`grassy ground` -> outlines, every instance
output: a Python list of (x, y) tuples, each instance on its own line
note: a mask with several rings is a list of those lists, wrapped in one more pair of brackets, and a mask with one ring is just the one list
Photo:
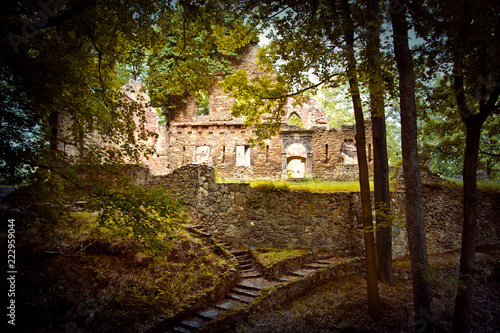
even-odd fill
[[(267, 188), (274, 189), (293, 190), (313, 192), (359, 192), (360, 189), (358, 180), (348, 181), (327, 181), (311, 180), (297, 181), (275, 180), (256, 180), (250, 182), (250, 186), (256, 188)], [(373, 190), (373, 181), (370, 181), (370, 189)]]
[[(360, 192), (359, 180), (345, 181), (334, 181), (306, 180), (298, 181), (276, 180), (264, 179), (266, 180), (255, 180), (249, 181), (251, 187), (260, 188), (280, 189), (285, 190), (293, 190), (315, 192)], [(485, 182), (478, 181), (477, 184), (480, 191), (500, 191), (500, 182), (493, 181)], [(463, 182), (459, 180), (449, 179), (450, 182), (443, 185), (458, 187), (463, 188)], [(237, 183), (242, 181), (231, 179), (217, 179), (217, 182), (222, 183)], [(373, 191), (373, 180), (370, 180), (370, 190)], [(392, 185), (389, 190), (393, 190)]]
[[(276, 305), (275, 309), (267, 313), (252, 324), (242, 324), (236, 332), (262, 333), (269, 332), (300, 333), (309, 332), (414, 332), (411, 274), (409, 259), (405, 257), (395, 262), (394, 267), (396, 282), (394, 287), (379, 284), (382, 319), (375, 323), (368, 315), (366, 280), (365, 275), (355, 275), (331, 281), (314, 289), (297, 299), (283, 305)], [(477, 256), (478, 270), (474, 292), (472, 324), (472, 332), (500, 332), (500, 276), (496, 274), (496, 279), (491, 278), (496, 268), (500, 270), (500, 246), (494, 247), (479, 247)], [(436, 332), (451, 332), (456, 285), (456, 276), (458, 269), (459, 253), (455, 251), (444, 254), (430, 256), (431, 274), (437, 327)]]
[[(482, 181), (478, 181), (477, 184), (478, 189), (482, 191), (491, 191), (500, 192), (500, 182), (492, 181), (486, 182)], [(458, 188), (463, 188), (463, 181), (461, 180), (452, 179), (448, 179), (450, 182), (449, 186), (460, 187)]]

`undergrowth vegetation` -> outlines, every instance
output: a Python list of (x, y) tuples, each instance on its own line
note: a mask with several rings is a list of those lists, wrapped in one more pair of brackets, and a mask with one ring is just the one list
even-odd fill
[(25, 303), (19, 307), (19, 328), (27, 332), (58, 327), (63, 331), (70, 327), (72, 331), (111, 332), (143, 331), (153, 321), (170, 316), (191, 296), (208, 288), (231, 267), (225, 258), (214, 253), (210, 244), (181, 227), (164, 240), (164, 246), (153, 249), (141, 246), (128, 237), (118, 237), (105, 225), (100, 225), (96, 214), (87, 212), (72, 212), (68, 220), (52, 231), (47, 242), (34, 230), (30, 231), (19, 245), (18, 269), (24, 273), (19, 282), (20, 298)]

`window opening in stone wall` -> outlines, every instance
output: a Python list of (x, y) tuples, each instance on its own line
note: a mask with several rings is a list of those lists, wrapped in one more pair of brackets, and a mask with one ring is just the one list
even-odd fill
[(266, 163), (270, 162), (269, 161), (269, 145), (266, 145)]
[(210, 155), (210, 147), (208, 146), (197, 146), (196, 145), (195, 150), (194, 162), (200, 163), (208, 165), (212, 165)]
[(182, 162), (183, 165), (186, 161), (186, 148), (187, 147), (183, 146)]
[(223, 148), (222, 151), (222, 164), (225, 164), (226, 146), (221, 147)]
[(208, 92), (202, 91), (198, 91), (200, 92), (195, 93), (195, 115), (209, 115), (209, 99), (210, 95)]
[(250, 146), (248, 145), (238, 145), (240, 146), (236, 146), (236, 166), (250, 166)]
[(328, 144), (325, 144), (325, 161), (328, 161), (328, 152), (329, 154), (328, 150), (329, 146), (328, 148)]
[(288, 125), (292, 125), (300, 127), (303, 127), (303, 125), (301, 121), (299, 116), (295, 113), (294, 113), (289, 117), (288, 124)]
[(346, 139), (342, 147), (342, 154), (343, 164), (358, 164), (356, 147), (354, 141), (351, 139)]
[(372, 149), (371, 144), (368, 144), (368, 162), (371, 162), (372, 160)]

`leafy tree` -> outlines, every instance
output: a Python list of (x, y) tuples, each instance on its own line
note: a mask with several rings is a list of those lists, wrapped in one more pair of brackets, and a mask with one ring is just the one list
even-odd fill
[[(440, 2), (428, 1), (422, 6), (414, 5), (416, 26), (419, 33), (426, 41), (428, 55), (426, 61), (431, 73), (442, 75), (443, 81), (439, 76), (435, 82), (438, 83), (436, 91), (439, 94), (444, 92), (445, 96), (454, 95), (455, 115), (461, 119), (466, 131), (463, 163), (464, 199), (464, 213), (460, 267), (460, 282), (458, 286), (455, 306), (453, 332), (468, 332), (470, 328), (470, 318), (473, 281), (475, 270), (475, 258), (478, 210), (477, 175), (482, 127), (492, 113), (498, 113), (499, 107), (498, 102), (500, 94), (500, 64), (499, 59), (500, 51), (496, 36), (500, 22), (500, 6), (497, 2), (475, 1), (464, 0), (459, 2), (453, 1)], [(491, 138), (485, 142), (490, 145)], [(495, 124), (498, 118), (493, 118)]]
[[(456, 116), (455, 96), (450, 81), (442, 78), (437, 78), (430, 80), (428, 76), (423, 76), (425, 82), (420, 82), (419, 107), (419, 134), (421, 149), (424, 153), (424, 158), (428, 158), (431, 162), (431, 169), (447, 177), (454, 177), (462, 174), (464, 159), (466, 129), (460, 117)], [(500, 142), (500, 115), (492, 112), (483, 125), (481, 133), (478, 161), (478, 170), (485, 172), (490, 180), (500, 180), (500, 146), (497, 142)], [(422, 65), (426, 64), (423, 60)]]
[(344, 125), (354, 125), (355, 123), (354, 115), (349, 105), (345, 101), (346, 97), (345, 95), (345, 91), (348, 91), (348, 87), (343, 86), (334, 89), (331, 87), (321, 87), (318, 91), (316, 98), (321, 102), (329, 119), (330, 128), (339, 128)]
[(174, 114), (176, 109), (185, 104), (187, 96), (208, 91), (209, 86), (213, 83), (215, 76), (227, 75), (234, 71), (230, 61), (239, 58), (237, 50), (257, 40), (253, 31), (247, 27), (237, 17), (238, 13), (231, 14), (235, 9), (231, 1), (222, 2), (216, 1), (209, 1), (203, 4), (192, 4), (184, 2), (176, 3), (173, 10), (163, 14), (159, 19), (159, 24), (154, 28), (157, 33), (157, 39), (149, 57), (146, 83), (152, 106), (160, 109), (162, 116), (168, 119)]
[[(193, 49), (203, 44), (217, 45), (223, 54), (229, 53), (247, 40), (248, 30), (226, 30), (225, 25), (234, 22), (231, 18), (214, 25), (201, 19), (216, 3), (206, 5), (162, 2), (116, 0), (94, 1), (32, 1), (18, 2), (9, 0), (1, 3), (2, 34), (1, 45), (4, 51), (1, 56), (0, 88), (2, 94), (0, 167), (4, 180), (11, 184), (27, 183), (33, 197), (31, 211), (45, 229), (64, 217), (65, 207), (76, 199), (87, 200), (90, 208), (100, 212), (100, 220), (120, 236), (130, 237), (143, 246), (155, 244), (186, 218), (178, 202), (167, 192), (132, 185), (125, 168), (125, 163), (137, 163), (153, 151), (145, 145), (145, 140), (152, 135), (145, 130), (144, 108), (146, 101), (132, 101), (124, 96), (123, 85), (128, 79), (141, 77), (145, 72), (145, 64), (154, 62), (154, 52), (170, 47), (171, 52), (181, 51), (174, 60), (185, 65), (182, 70), (194, 65), (198, 71), (207, 63), (204, 58), (216, 57), (208, 46), (199, 53)], [(183, 81), (183, 85), (189, 88), (175, 93), (194, 90), (199, 86)], [(199, 37), (190, 45), (192, 35), (197, 28)], [(154, 101), (162, 98), (161, 94), (152, 96)], [(198, 78), (208, 73), (202, 70)], [(200, 56), (200, 61), (191, 61)]]

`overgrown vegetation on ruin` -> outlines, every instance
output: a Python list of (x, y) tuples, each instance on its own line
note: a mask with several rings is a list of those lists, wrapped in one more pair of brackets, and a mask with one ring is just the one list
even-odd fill
[[(250, 186), (256, 188), (276, 189), (285, 190), (294, 190), (310, 192), (359, 192), (359, 183), (357, 180), (341, 181), (332, 181), (314, 180), (316, 179), (295, 181), (283, 180), (262, 179), (250, 181)], [(216, 181), (219, 183), (232, 183), (249, 182), (233, 179), (226, 179), (217, 177)], [(370, 188), (373, 189), (373, 179), (370, 182)]]
[(18, 326), (21, 331), (36, 331), (57, 327), (64, 331), (70, 331), (114, 332), (144, 331), (152, 321), (170, 316), (191, 296), (208, 288), (228, 269), (228, 262), (213, 252), (210, 245), (183, 229), (177, 230), (163, 252), (143, 252), (128, 239), (109, 238), (109, 230), (99, 227), (95, 215), (87, 212), (71, 213), (72, 218), (58, 228), (50, 242), (43, 241), (39, 234), (33, 231), (23, 234), (18, 245), (18, 270), (23, 272), (18, 281), (19, 317)]

